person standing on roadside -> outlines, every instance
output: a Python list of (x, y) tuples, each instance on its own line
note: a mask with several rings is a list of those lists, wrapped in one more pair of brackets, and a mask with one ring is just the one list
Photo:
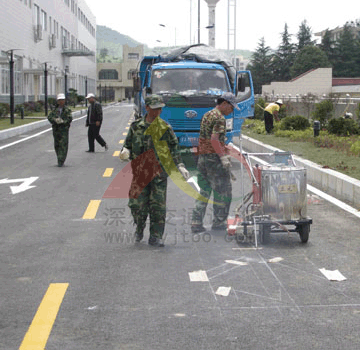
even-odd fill
[(165, 227), (166, 209), (167, 179), (169, 175), (165, 169), (170, 169), (171, 171), (179, 171), (186, 181), (189, 177), (189, 173), (181, 161), (180, 152), (178, 148), (178, 140), (171, 126), (161, 119), (160, 116), (162, 109), (165, 105), (161, 96), (155, 95), (146, 97), (145, 102), (147, 114), (144, 117), (133, 122), (126, 137), (124, 145), (120, 155), (120, 160), (130, 159), (133, 177), (129, 193), (129, 204), (136, 228), (135, 234), (136, 242), (140, 242), (143, 238), (144, 230), (148, 214), (150, 217), (150, 236), (148, 242), (149, 246), (164, 247), (163, 236)]
[(271, 134), (273, 129), (273, 121), (274, 117), (277, 121), (279, 121), (278, 114), (282, 105), (283, 105), (283, 101), (280, 99), (273, 103), (270, 103), (264, 110), (264, 119), (265, 127), (267, 134)]
[(57, 104), (55, 108), (49, 113), (48, 120), (52, 125), (54, 141), (54, 146), (58, 161), (58, 166), (61, 167), (63, 166), (67, 156), (69, 139), (69, 131), (70, 125), (72, 121), (72, 114), (71, 109), (65, 106), (65, 95), (61, 93), (57, 97)]
[(100, 130), (103, 118), (102, 107), (100, 103), (96, 101), (94, 94), (90, 93), (85, 97), (89, 102), (88, 113), (87, 111), (86, 127), (88, 127), (88, 139), (89, 149), (85, 152), (91, 152), (91, 153), (95, 152), (95, 140), (103, 147), (108, 151), (108, 146), (100, 134)]
[[(226, 92), (218, 98), (216, 107), (204, 115), (201, 121), (199, 140), (198, 177), (198, 184), (200, 188), (199, 195), (209, 199), (213, 192), (214, 202), (213, 206), (214, 212), (212, 227), (213, 230), (225, 230), (227, 227), (227, 222), (232, 196), (231, 174), (230, 170), (231, 164), (225, 145), (226, 129), (226, 123), (225, 116), (233, 112), (234, 108), (239, 109), (236, 102), (235, 97), (232, 93)], [(207, 230), (203, 226), (203, 222), (208, 202), (197, 199), (195, 203), (195, 208), (192, 213), (192, 218), (191, 229), (192, 233), (199, 233)]]

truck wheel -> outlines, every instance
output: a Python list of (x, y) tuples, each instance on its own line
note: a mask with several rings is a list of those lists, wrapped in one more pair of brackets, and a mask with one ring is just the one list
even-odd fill
[(302, 243), (307, 243), (307, 242), (309, 238), (310, 228), (310, 224), (303, 224), (299, 226), (299, 230), (298, 230), (300, 237)]
[(270, 242), (270, 238), (271, 226), (269, 225), (262, 225), (260, 229), (261, 241), (264, 244), (268, 244)]

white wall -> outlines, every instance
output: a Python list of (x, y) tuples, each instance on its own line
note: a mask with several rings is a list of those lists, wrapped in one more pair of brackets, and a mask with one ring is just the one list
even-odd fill
[(325, 93), (327, 95), (332, 92), (332, 68), (319, 68), (304, 74), (293, 80), (288, 82), (273, 82), (269, 85), (262, 85), (262, 94), (273, 95), (281, 95), (285, 94), (287, 97), (290, 93), (293, 97), (297, 94), (306, 94), (310, 93), (321, 96)]

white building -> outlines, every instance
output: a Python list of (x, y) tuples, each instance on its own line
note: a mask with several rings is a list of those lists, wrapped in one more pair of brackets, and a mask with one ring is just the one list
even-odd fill
[(70, 88), (76, 89), (79, 95), (85, 95), (86, 91), (94, 92), (96, 87), (96, 19), (86, 4), (85, 0), (0, 0), (1, 7), (0, 16), (0, 102), (9, 103), (10, 91), (9, 56), (9, 50), (13, 50), (14, 64), (14, 82), (15, 104), (30, 101), (44, 100), (45, 93), (44, 82), (45, 70), (47, 70), (47, 95), (54, 97), (59, 93), (63, 93)]

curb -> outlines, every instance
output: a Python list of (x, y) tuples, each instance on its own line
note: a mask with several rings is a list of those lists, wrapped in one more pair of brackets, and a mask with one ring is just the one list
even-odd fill
[[(349, 203), (356, 208), (360, 208), (360, 181), (331, 169), (325, 169), (317, 164), (294, 155), (294, 159), (297, 165), (301, 166), (307, 169), (307, 175), (308, 183), (337, 198)], [(282, 151), (282, 150), (265, 144), (249, 137), (242, 135), (242, 145), (251, 152), (258, 153), (272, 153), (276, 151)]]
[[(51, 125), (47, 119), (45, 119), (40, 121), (34, 122), (16, 127), (0, 131), (0, 141), (3, 140), (26, 133), (30, 131), (35, 130), (44, 126), (51, 126)], [(87, 109), (83, 109), (85, 110), (81, 110), (77, 111), (71, 113), (73, 117), (77, 117), (82, 116), (87, 113)]]

